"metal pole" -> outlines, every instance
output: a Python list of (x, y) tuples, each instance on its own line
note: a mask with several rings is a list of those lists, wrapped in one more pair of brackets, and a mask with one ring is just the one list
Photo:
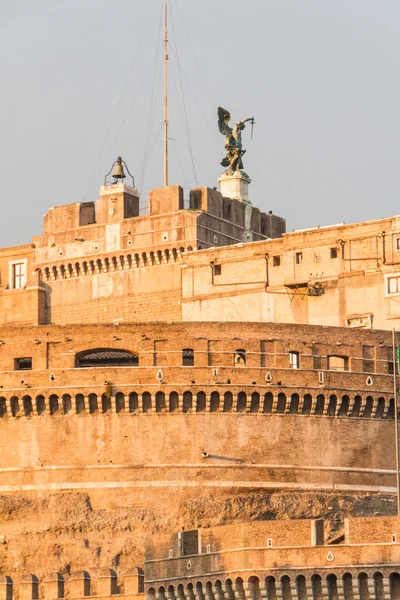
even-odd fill
[(167, 4), (167, 0), (165, 0), (164, 3), (164, 186), (168, 186), (168, 41)]
[(398, 427), (398, 413), (397, 390), (397, 354), (396, 350), (395, 327), (392, 333), (393, 357), (393, 375), (394, 397), (394, 411), (395, 433), (396, 459), (396, 484), (397, 506), (397, 516), (400, 516), (400, 490), (399, 467), (399, 450)]

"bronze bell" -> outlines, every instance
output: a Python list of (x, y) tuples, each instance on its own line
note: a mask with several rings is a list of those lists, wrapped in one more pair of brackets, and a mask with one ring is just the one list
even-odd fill
[(116, 162), (113, 174), (112, 173), (112, 177), (115, 179), (124, 179), (126, 176), (123, 169), (122, 160), (121, 156), (119, 156)]

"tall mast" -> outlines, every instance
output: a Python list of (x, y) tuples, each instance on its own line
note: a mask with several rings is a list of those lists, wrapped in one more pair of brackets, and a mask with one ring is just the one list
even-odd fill
[(167, 0), (164, 0), (164, 186), (168, 186), (168, 50), (167, 5)]

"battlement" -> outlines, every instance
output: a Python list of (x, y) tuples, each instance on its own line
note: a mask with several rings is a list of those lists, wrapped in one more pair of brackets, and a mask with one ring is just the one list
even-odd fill
[(119, 577), (114, 569), (102, 569), (93, 576), (87, 571), (83, 570), (66, 573), (55, 572), (39, 579), (35, 574), (30, 574), (15, 582), (9, 575), (0, 576), (0, 600), (12, 600), (16, 598), (20, 600), (31, 600), (73, 598), (110, 598), (115, 596), (129, 600), (140, 600), (144, 598), (144, 574), (142, 569), (138, 568), (128, 573), (124, 573)]
[[(325, 541), (323, 521), (285, 521), (237, 524), (233, 526), (187, 531), (168, 536), (155, 536), (148, 546), (145, 564), (147, 598), (178, 598), (192, 594), (196, 597), (204, 596), (213, 600), (227, 600), (234, 597), (251, 599), (264, 598), (271, 600), (281, 597), (285, 600), (309, 598), (315, 600), (319, 598), (349, 600), (357, 596), (361, 600), (396, 600), (400, 581), (400, 545), (397, 540), (400, 532), (400, 518), (367, 518), (355, 519), (353, 536), (353, 519), (346, 519), (343, 528), (344, 533), (338, 536), (333, 544), (327, 545)], [(369, 537), (369, 531), (377, 531), (376, 536)]]

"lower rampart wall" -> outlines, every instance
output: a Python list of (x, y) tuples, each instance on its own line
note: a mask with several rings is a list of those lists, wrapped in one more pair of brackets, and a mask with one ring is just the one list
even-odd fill
[[(275, 488), (374, 491), (392, 492), (395, 488), (394, 422), (386, 420), (323, 418), (299, 415), (229, 414), (154, 414), (67, 415), (2, 419), (0, 423), (0, 493), (25, 492), (42, 494), (47, 491), (86, 490), (101, 508), (128, 500), (133, 504), (151, 489), (152, 503), (158, 497), (174, 496), (176, 490), (229, 488), (271, 489)], [(110, 494), (116, 488), (119, 495)]]

